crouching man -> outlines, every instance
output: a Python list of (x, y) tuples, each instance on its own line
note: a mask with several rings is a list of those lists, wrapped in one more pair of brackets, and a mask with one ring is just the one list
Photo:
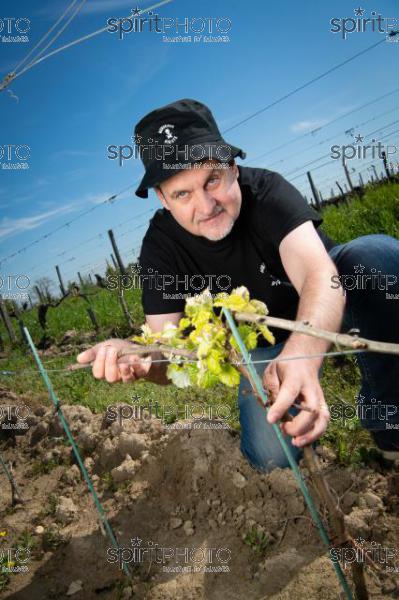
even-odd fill
[[(186, 297), (203, 291), (198, 281), (214, 282), (212, 293), (227, 292), (241, 285), (248, 287), (251, 297), (265, 302), (272, 316), (308, 321), (315, 327), (335, 331), (357, 328), (364, 337), (390, 342), (399, 342), (399, 309), (380, 287), (356, 286), (344, 294), (339, 282), (346, 276), (353, 276), (360, 264), (366, 273), (377, 271), (394, 276), (391, 294), (399, 291), (399, 241), (386, 235), (366, 235), (339, 246), (319, 229), (322, 219), (293, 186), (276, 172), (237, 165), (235, 159), (246, 154), (223, 139), (210, 110), (197, 100), (183, 99), (155, 110), (144, 117), (135, 127), (146, 172), (135, 194), (142, 198), (148, 198), (148, 189), (153, 188), (163, 208), (156, 212), (144, 237), (139, 260), (143, 285), (142, 301), (147, 324), (156, 333), (168, 321), (177, 325), (183, 314)], [(274, 395), (275, 401), (267, 416), (252, 394), (247, 380), (241, 380), (238, 396), (241, 428), (241, 450), (253, 467), (265, 471), (289, 465), (271, 426), (288, 410), (294, 419), (280, 425), (295, 457), (299, 460), (303, 446), (316, 441), (326, 430), (330, 415), (319, 380), (323, 357), (301, 358), (325, 353), (331, 345), (323, 339), (275, 329), (276, 346), (260, 346), (251, 355), (257, 361), (298, 357), (294, 360), (256, 364), (264, 384)], [(383, 421), (371, 409), (374, 402), (398, 408), (399, 387), (396, 375), (399, 371), (399, 358), (389, 354), (362, 353), (357, 355), (362, 377), (359, 396), (362, 400), (361, 424), (370, 431), (385, 458), (399, 458), (399, 430), (391, 426), (399, 423), (399, 410), (392, 411)], [(131, 382), (143, 377), (160, 385), (168, 383), (165, 364), (128, 356), (118, 360), (117, 350), (129, 347), (129, 341), (112, 339), (97, 345), (77, 356), (80, 363), (93, 362), (93, 376), (111, 382)], [(163, 276), (164, 286), (151, 285), (150, 273)], [(299, 411), (292, 405), (297, 399), (313, 411)], [(175, 283), (174, 294), (169, 294), (171, 281)], [(158, 144), (157, 152), (151, 151), (151, 145)]]

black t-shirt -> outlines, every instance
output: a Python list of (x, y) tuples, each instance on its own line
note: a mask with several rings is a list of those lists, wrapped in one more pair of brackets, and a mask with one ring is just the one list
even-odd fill
[[(310, 207), (298, 190), (279, 174), (268, 170), (239, 166), (238, 182), (242, 193), (242, 203), (240, 213), (230, 233), (223, 240), (213, 241), (190, 233), (181, 226), (166, 209), (159, 209), (153, 217), (143, 240), (139, 261), (144, 314), (160, 314), (184, 311), (185, 298), (199, 293), (208, 287), (212, 294), (223, 292), (230, 293), (233, 288), (246, 285), (250, 293), (250, 297), (265, 302), (271, 316), (295, 319), (299, 299), (296, 290), (290, 282), (282, 264), (278, 249), (281, 241), (289, 232), (310, 219), (317, 228), (322, 222), (320, 215)], [(272, 329), (277, 343), (286, 339), (290, 333), (283, 330)], [(327, 250), (336, 244), (321, 231), (317, 231)]]

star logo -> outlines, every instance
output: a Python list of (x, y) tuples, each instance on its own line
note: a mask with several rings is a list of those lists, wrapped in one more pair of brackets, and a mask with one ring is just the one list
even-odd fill
[(364, 139), (364, 136), (362, 136), (359, 134), (355, 136), (355, 142), (358, 143), (362, 143)]
[(365, 266), (360, 264), (359, 265), (355, 265), (354, 268), (355, 273), (363, 273), (363, 272), (365, 268)]
[(140, 265), (132, 265), (131, 264), (130, 269), (133, 275), (135, 275), (139, 274), (142, 268)]
[(358, 9), (354, 9), (354, 12), (356, 16), (363, 16), (363, 15), (365, 11), (366, 10), (360, 7), (356, 8)]
[(140, 145), (142, 140), (142, 136), (138, 134), (134, 134), (136, 135), (132, 136), (132, 139), (135, 144)]
[(142, 12), (141, 9), (137, 8), (139, 7), (137, 5), (136, 8), (131, 10), (131, 12), (133, 16), (137, 16)]
[(140, 399), (140, 397), (136, 392), (134, 393), (133, 393), (131, 398), (133, 403), (138, 403)]
[(141, 539), (137, 537), (131, 539), (131, 543), (133, 547), (139, 547), (141, 545), (142, 539)]

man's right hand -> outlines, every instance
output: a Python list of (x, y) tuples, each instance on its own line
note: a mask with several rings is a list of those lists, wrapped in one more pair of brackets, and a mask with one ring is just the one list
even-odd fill
[(128, 349), (132, 346), (130, 342), (122, 339), (111, 339), (100, 343), (80, 353), (77, 357), (77, 362), (82, 364), (94, 362), (92, 366), (92, 372), (94, 377), (98, 379), (105, 379), (110, 383), (121, 381), (126, 382), (132, 382), (140, 378), (146, 377), (151, 367), (151, 357), (144, 358), (133, 354), (120, 357), (117, 356), (118, 351)]

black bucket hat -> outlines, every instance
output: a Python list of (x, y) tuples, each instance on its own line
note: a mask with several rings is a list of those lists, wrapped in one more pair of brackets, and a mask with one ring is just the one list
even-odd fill
[(137, 123), (134, 132), (134, 139), (139, 150), (141, 159), (145, 168), (145, 174), (135, 193), (142, 198), (148, 198), (148, 189), (160, 184), (178, 172), (187, 169), (192, 163), (211, 158), (227, 163), (237, 156), (245, 160), (246, 152), (226, 142), (222, 137), (212, 113), (207, 106), (196, 100), (190, 99), (182, 99), (152, 111)]

